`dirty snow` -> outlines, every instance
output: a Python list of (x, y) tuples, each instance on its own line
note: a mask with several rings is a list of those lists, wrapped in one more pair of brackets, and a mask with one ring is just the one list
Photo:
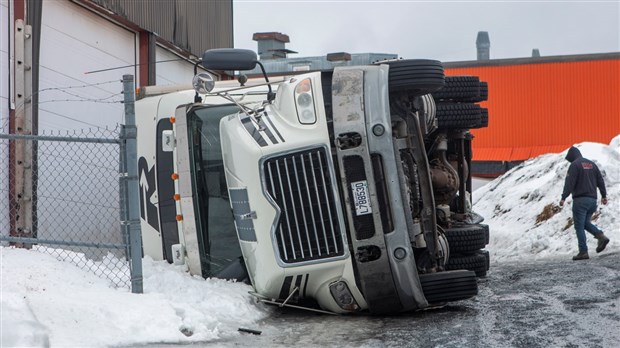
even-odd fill
[[(154, 342), (183, 343), (212, 341), (237, 336), (239, 327), (248, 327), (269, 315), (269, 309), (255, 303), (248, 294), (250, 287), (244, 284), (212, 279), (205, 280), (188, 275), (183, 267), (154, 261), (148, 257), (144, 259), (144, 295), (130, 294), (126, 289), (115, 288), (112, 284), (67, 262), (59, 261), (47, 254), (35, 251), (0, 247), (1, 270), (0, 275), (0, 334), (2, 347), (97, 347), (127, 345), (147, 345)], [(546, 258), (568, 258), (577, 250), (573, 227), (569, 225), (571, 198), (560, 212), (537, 224), (536, 219), (546, 205), (558, 204), (568, 164), (564, 159), (565, 153), (549, 154), (528, 161), (479, 189), (474, 194), (475, 210), (484, 216), (491, 229), (490, 251), (493, 263)], [(577, 145), (584, 156), (596, 162), (604, 172), (610, 203), (606, 206), (600, 206), (595, 222), (611, 239), (608, 249), (616, 251), (620, 246), (620, 135), (609, 144), (583, 143)], [(592, 258), (594, 254), (595, 240), (588, 235)]]

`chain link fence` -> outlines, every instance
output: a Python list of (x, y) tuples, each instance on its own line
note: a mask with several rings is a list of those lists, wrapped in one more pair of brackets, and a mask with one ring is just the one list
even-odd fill
[(61, 260), (68, 261), (101, 277), (109, 279), (115, 286), (130, 288), (132, 283), (130, 267), (128, 227), (121, 222), (126, 220), (126, 180), (123, 149), (122, 128), (112, 130), (100, 129), (60, 134), (32, 136), (24, 135), (0, 134), (0, 159), (9, 161), (0, 168), (0, 191), (2, 195), (0, 202), (0, 240), (3, 246), (16, 246), (48, 253)]

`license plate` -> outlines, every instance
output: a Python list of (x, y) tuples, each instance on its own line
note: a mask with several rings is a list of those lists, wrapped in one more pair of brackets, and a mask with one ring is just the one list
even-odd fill
[(356, 213), (357, 216), (364, 215), (372, 213), (369, 194), (367, 180), (360, 181), (351, 183), (352, 195)]

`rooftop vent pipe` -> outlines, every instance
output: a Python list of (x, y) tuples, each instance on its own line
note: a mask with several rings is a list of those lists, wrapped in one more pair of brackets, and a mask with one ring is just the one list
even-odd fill
[(477, 53), (477, 60), (489, 60), (490, 58), (490, 41), (489, 37), (488, 32), (484, 31), (479, 31), (477, 37), (476, 41)]

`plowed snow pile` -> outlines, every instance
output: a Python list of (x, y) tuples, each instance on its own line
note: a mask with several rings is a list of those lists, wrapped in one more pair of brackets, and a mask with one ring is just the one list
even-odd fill
[[(577, 253), (577, 241), (572, 221), (572, 195), (568, 198), (563, 208), (559, 207), (565, 177), (570, 163), (564, 159), (568, 151), (558, 154), (548, 154), (526, 161), (495, 180), (475, 191), (474, 196), (474, 210), (485, 218), (485, 222), (490, 226), (491, 236), (488, 248), (491, 254), (493, 262), (507, 260), (535, 259), (549, 257), (567, 258), (571, 255)], [(605, 206), (600, 203), (600, 191), (598, 195), (599, 208), (593, 216), (592, 222), (605, 232), (611, 241), (603, 253), (620, 249), (620, 136), (616, 136), (609, 145), (586, 142), (577, 145), (583, 156), (595, 162), (600, 168), (606, 184), (609, 203)], [(588, 232), (587, 237), (590, 257), (595, 256), (596, 241)]]

